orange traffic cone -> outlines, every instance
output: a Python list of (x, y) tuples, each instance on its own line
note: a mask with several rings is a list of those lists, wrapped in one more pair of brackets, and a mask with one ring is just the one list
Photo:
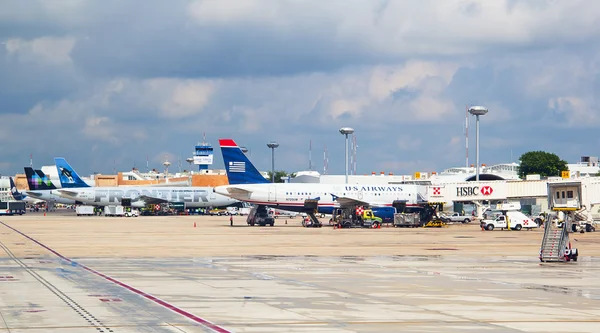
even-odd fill
[(44, 216), (46, 216), (46, 212), (44, 212)]
[(195, 228), (196, 227), (196, 223), (195, 221), (193, 227)]

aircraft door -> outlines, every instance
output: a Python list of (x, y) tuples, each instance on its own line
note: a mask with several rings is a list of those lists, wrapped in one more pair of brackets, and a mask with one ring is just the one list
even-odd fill
[(268, 200), (269, 202), (273, 202), (276, 201), (276, 187), (273, 185), (269, 185), (268, 188)]

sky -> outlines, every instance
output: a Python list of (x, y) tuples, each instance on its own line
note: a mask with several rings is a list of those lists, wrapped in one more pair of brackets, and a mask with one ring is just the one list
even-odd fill
[[(354, 127), (357, 145), (356, 174), (385, 173), (403, 174), (436, 171), (465, 164), (465, 107), (482, 104), (490, 110), (480, 121), (480, 162), (488, 165), (516, 161), (522, 153), (533, 150), (551, 151), (571, 163), (585, 155), (598, 156), (600, 115), (597, 99), (600, 94), (600, 2), (577, 0), (444, 0), (387, 1), (373, 0), (147, 0), (141, 1), (28, 0), (3, 0), (0, 7), (0, 175), (20, 174), (33, 156), (33, 166), (51, 165), (55, 156), (65, 157), (80, 174), (110, 173), (132, 169), (161, 168), (165, 158), (172, 163), (170, 171), (190, 168), (185, 161), (203, 136), (216, 147), (214, 168), (224, 168), (217, 139), (230, 138), (249, 149), (253, 163), (261, 170), (271, 169), (271, 151), (265, 144), (276, 140), (280, 145), (275, 151), (275, 169), (291, 172), (309, 169), (309, 148), (312, 144), (312, 169), (323, 172), (325, 147), (329, 154), (328, 174), (344, 174), (344, 136), (339, 133), (340, 127)], [(469, 163), (475, 163), (475, 120), (469, 118)]]

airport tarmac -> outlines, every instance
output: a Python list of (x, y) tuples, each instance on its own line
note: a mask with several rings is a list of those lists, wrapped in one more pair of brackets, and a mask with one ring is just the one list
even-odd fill
[(275, 227), (246, 227), (242, 217), (234, 217), (235, 227), (229, 227), (229, 217), (188, 216), (123, 218), (77, 217), (72, 213), (60, 212), (1, 218), (0, 230), (0, 332), (328, 332), (600, 332), (600, 285), (596, 278), (600, 273), (600, 233), (572, 234), (573, 245), (582, 253), (577, 263), (540, 263), (537, 257), (543, 230), (521, 231), (481, 231), (476, 224), (427, 229), (363, 229), (301, 228), (299, 219), (277, 219)]

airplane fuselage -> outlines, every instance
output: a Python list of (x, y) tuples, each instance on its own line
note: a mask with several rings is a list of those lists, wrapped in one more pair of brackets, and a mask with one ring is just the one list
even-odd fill
[(305, 199), (318, 199), (319, 212), (326, 213), (331, 213), (335, 207), (341, 206), (337, 198), (348, 198), (360, 201), (372, 203), (382, 206), (391, 206), (394, 200), (406, 200), (408, 206), (418, 204), (419, 191), (423, 187), (416, 185), (379, 185), (333, 184), (280, 183), (278, 184), (251, 184), (229, 185), (215, 187), (215, 192), (246, 202), (274, 207), (291, 211), (303, 211)]
[[(95, 188), (74, 188), (59, 192), (61, 196), (74, 199), (87, 204), (102, 206), (111, 205), (120, 205), (123, 199), (131, 199), (131, 206), (139, 208), (144, 207), (151, 202), (144, 197), (159, 199), (170, 202), (184, 202), (188, 208), (201, 208), (231, 205), (238, 200), (212, 192), (212, 188), (206, 187), (108, 187), (104, 188), (100, 187)], [(72, 192), (76, 193), (76, 195), (69, 194)]]
[(59, 195), (57, 190), (31, 190), (25, 192), (28, 198), (42, 200), (48, 202), (58, 203), (63, 204), (69, 205), (76, 204), (76, 200), (72, 198), (66, 198)]

